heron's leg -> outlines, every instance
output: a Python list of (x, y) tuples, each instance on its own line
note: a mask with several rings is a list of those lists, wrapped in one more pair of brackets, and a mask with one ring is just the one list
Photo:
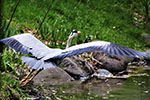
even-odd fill
[(27, 77), (28, 79), (29, 77), (35, 70), (36, 69), (31, 69), (31, 70), (20, 82), (21, 85), (26, 79), (27, 81)]
[(24, 86), (32, 80), (37, 74), (43, 70), (44, 69), (41, 69), (39, 70), (30, 78), (24, 81), (21, 86)]

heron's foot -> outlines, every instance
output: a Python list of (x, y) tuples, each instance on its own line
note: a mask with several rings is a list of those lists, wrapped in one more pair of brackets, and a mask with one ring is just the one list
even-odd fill
[(30, 77), (29, 76), (36, 70), (31, 69), (31, 71), (20, 81), (20, 85), (21, 84), (26, 80)]
[(20, 82), (21, 85), (25, 80), (27, 80), (28, 77), (30, 77), (28, 75), (24, 77)]
[[(41, 71), (43, 70), (41, 69), (37, 71), (36, 70), (35, 74), (33, 74), (33, 76), (29, 78), (29, 74), (28, 76), (25, 80), (23, 79), (24, 80), (20, 83), (22, 87), (23, 86), (24, 86), (28, 83)], [(32, 72), (33, 73), (33, 71), (30, 73), (29, 72), (30, 76)], [(28, 78), (30, 79), (27, 79)]]
[[(34, 77), (33, 76), (30, 78), (26, 80), (21, 83), (21, 86), (25, 86), (26, 84), (29, 83)], [(33, 78), (32, 78), (33, 77)]]

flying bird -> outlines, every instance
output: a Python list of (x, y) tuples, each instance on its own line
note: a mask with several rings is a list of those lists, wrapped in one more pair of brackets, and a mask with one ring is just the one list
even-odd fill
[(145, 52), (141, 52), (133, 49), (127, 48), (127, 47), (108, 42), (102, 41), (94, 41), (87, 43), (80, 44), (73, 46), (69, 47), (73, 38), (77, 36), (81, 32), (74, 30), (73, 30), (69, 36), (68, 40), (67, 41), (66, 49), (49, 48), (39, 40), (31, 34), (30, 33), (26, 33), (13, 36), (0, 40), (0, 42), (1, 42), (9, 46), (18, 52), (29, 55), (31, 56), (22, 56), (22, 60), (30, 67), (34, 70), (38, 70), (38, 71), (49, 68), (56, 67), (58, 66), (59, 62), (61, 62), (61, 60), (67, 57), (68, 57), (81, 54), (85, 52), (101, 51), (102, 52), (112, 56), (120, 56), (131, 57), (140, 58), (144, 58), (146, 57), (146, 53)]

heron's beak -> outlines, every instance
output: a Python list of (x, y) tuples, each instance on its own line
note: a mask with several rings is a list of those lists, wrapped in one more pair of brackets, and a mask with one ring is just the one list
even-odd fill
[(81, 32), (79, 31), (76, 33), (81, 34)]

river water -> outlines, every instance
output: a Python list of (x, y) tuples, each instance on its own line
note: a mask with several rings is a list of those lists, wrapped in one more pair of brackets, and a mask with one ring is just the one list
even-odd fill
[[(43, 86), (41, 86), (40, 90), (37, 92), (42, 92), (42, 94), (46, 96), (51, 98), (51, 100), (57, 100), (56, 98), (60, 98), (58, 100), (150, 100), (150, 71), (149, 69), (147, 70), (140, 70), (140, 72), (137, 72), (135, 71), (136, 74), (145, 74), (145, 76), (141, 75), (137, 76), (133, 76), (125, 79), (126, 78), (120, 79), (110, 79), (102, 80), (94, 78), (90, 80), (85, 83), (80, 82), (82, 81), (77, 81), (65, 82), (61, 84), (59, 84), (61, 82), (56, 82), (59, 83), (54, 85), (53, 85), (49, 82)], [(52, 98), (55, 97), (54, 99)]]
[[(147, 74), (147, 76), (133, 76), (129, 78), (125, 79), (114, 79), (100, 80), (94, 79), (86, 83), (82, 84), (78, 81), (74, 81), (70, 83), (63, 85), (63, 87), (67, 86), (67, 90), (66, 88), (62, 88), (64, 94), (81, 95), (81, 97), (83, 96), (83, 97), (87, 95), (88, 96), (89, 94), (89, 97), (81, 98), (77, 98), (75, 96), (73, 100), (150, 100), (150, 70), (146, 70), (141, 73)], [(62, 95), (63, 94), (58, 94), (58, 96)], [(61, 100), (69, 100), (64, 98), (64, 99)], [(68, 95), (65, 95), (66, 97), (67, 98)], [(90, 98), (90, 96), (92, 97), (93, 95), (93, 98)], [(60, 88), (62, 86), (61, 84)]]
[[(150, 100), (150, 76), (138, 76), (136, 77), (131, 77), (126, 80), (122, 86), (111, 92), (110, 93), (108, 96), (109, 98), (109, 100)], [(146, 70), (148, 71), (144, 71), (149, 75), (150, 75), (150, 70)]]

